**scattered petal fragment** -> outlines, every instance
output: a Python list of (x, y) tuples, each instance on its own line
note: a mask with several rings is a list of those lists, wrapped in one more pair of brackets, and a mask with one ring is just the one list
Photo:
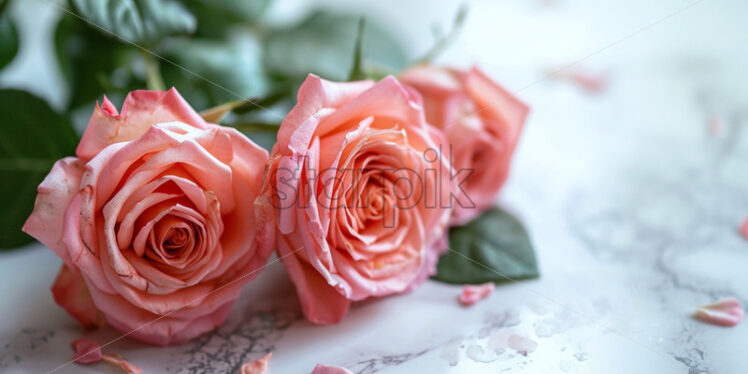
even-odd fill
[(353, 374), (351, 371), (345, 368), (336, 366), (320, 364), (317, 365), (310, 374)]
[(548, 77), (558, 80), (567, 81), (573, 83), (588, 93), (595, 94), (603, 92), (609, 85), (609, 75), (605, 72), (598, 72), (588, 68), (581, 68), (579, 67), (571, 69), (564, 67), (559, 69), (548, 69)]
[(75, 352), (73, 356), (73, 362), (80, 364), (91, 364), (102, 360), (102, 355), (100, 346), (96, 341), (85, 338), (80, 338), (70, 342)]
[(103, 360), (107, 362), (115, 365), (121, 368), (125, 373), (130, 374), (142, 374), (143, 370), (139, 367), (126, 361), (121, 355), (114, 353), (110, 354), (104, 354), (102, 357)]
[(737, 299), (731, 297), (723, 299), (712, 304), (697, 307), (695, 315), (697, 318), (705, 322), (721, 326), (731, 327), (739, 324), (742, 319), (744, 312), (742, 305)]
[(239, 374), (264, 374), (268, 371), (269, 364), (271, 357), (271, 352), (265, 355), (250, 362), (245, 363), (241, 366)]
[(709, 134), (714, 137), (719, 137), (724, 133), (725, 127), (724, 122), (721, 117), (717, 116), (711, 116), (707, 122), (707, 126)]
[(746, 218), (743, 222), (740, 228), (740, 232), (744, 239), (748, 240), (748, 218)]
[(483, 299), (489, 295), (493, 292), (495, 288), (493, 282), (489, 282), (484, 284), (478, 285), (464, 285), (460, 294), (459, 299), (460, 303), (466, 306), (471, 305)]

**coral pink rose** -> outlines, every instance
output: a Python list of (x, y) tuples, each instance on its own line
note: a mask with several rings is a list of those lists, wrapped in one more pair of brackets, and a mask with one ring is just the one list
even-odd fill
[(59, 160), (39, 187), (34, 211), (25, 224), (24, 231), (35, 237), (61, 257), (64, 265), (53, 288), (55, 300), (86, 327), (100, 325), (102, 317), (115, 328), (145, 342), (162, 345), (184, 342), (221, 324), (244, 283), (250, 280), (265, 263), (273, 248), (273, 227), (259, 227), (253, 202), (260, 190), (267, 153), (233, 129), (206, 123), (174, 89), (166, 92), (134, 91), (125, 99), (121, 115), (106, 98), (95, 110), (74, 156)]
[(422, 95), (427, 121), (445, 132), (449, 145), (443, 145), (444, 153), (448, 155), (455, 170), (468, 172), (466, 177), (454, 178), (460, 185), (455, 188), (455, 193), (463, 196), (454, 207), (450, 223), (456, 225), (467, 223), (493, 204), (497, 194), (507, 177), (512, 157), (523, 127), (529, 108), (517, 98), (497, 84), (476, 68), (466, 71), (423, 65), (407, 69), (400, 77), (401, 81), (415, 88)]
[(421, 282), (434, 271), (449, 215), (450, 168), (431, 136), (439, 136), (437, 129), (426, 125), (419, 99), (391, 76), (375, 84), (369, 81), (334, 83), (310, 75), (300, 87), (297, 104), (283, 121), (269, 161), (268, 174), (259, 203), (273, 205), (277, 211), (277, 242), (279, 254), (297, 290), (305, 316), (314, 323), (335, 323), (342, 319), (352, 301), (402, 292)]

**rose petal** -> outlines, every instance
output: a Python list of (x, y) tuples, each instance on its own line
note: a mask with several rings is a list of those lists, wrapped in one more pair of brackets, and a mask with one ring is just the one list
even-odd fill
[(117, 366), (122, 369), (125, 373), (130, 374), (142, 374), (143, 370), (139, 367), (126, 361), (121, 355), (115, 353), (111, 353), (102, 355), (102, 360), (109, 363)]
[(742, 319), (744, 312), (742, 305), (737, 299), (731, 297), (720, 300), (712, 304), (699, 306), (696, 310), (695, 317), (705, 322), (721, 326), (731, 327), (739, 324)]
[(68, 206), (79, 189), (83, 171), (83, 167), (75, 157), (66, 157), (56, 162), (49, 173), (38, 187), (38, 193), (33, 211), (23, 226), (22, 230), (37, 239), (63, 259), (66, 264), (72, 265), (68, 251), (62, 240), (63, 226), (63, 217)]
[(462, 287), (461, 293), (459, 297), (459, 301), (461, 304), (466, 306), (474, 304), (479, 301), (485, 298), (493, 292), (495, 288), (494, 284), (491, 282), (479, 285), (466, 285)]
[(285, 151), (288, 147), (292, 136), (301, 127), (305, 127), (308, 120), (315, 119), (324, 108), (338, 108), (375, 84), (371, 81), (366, 81), (342, 83), (332, 82), (323, 79), (310, 73), (300, 87), (297, 96), (297, 104), (287, 115), (278, 131), (276, 146), (272, 149)]
[(347, 312), (350, 306), (350, 302), (325, 280), (314, 268), (298, 258), (287, 242), (285, 237), (279, 236), (277, 240), (279, 254), (297, 291), (304, 315), (313, 323), (322, 324), (330, 324), (340, 322)]
[(82, 277), (79, 273), (72, 270), (63, 264), (59, 273), (51, 289), (55, 302), (62, 307), (82, 325), (86, 329), (93, 329), (104, 325), (104, 319), (100, 311), (96, 308), (86, 285)]
[(144, 134), (153, 124), (176, 121), (182, 122), (198, 128), (206, 128), (207, 124), (189, 105), (179, 94), (175, 88), (165, 91), (134, 91), (128, 94), (123, 105), (121, 114), (117, 114), (116, 109), (105, 96), (103, 106), (97, 106), (76, 150), (76, 155), (85, 163), (98, 154), (102, 149), (111, 144), (134, 139)]
[(748, 239), (748, 218), (746, 218), (743, 222), (740, 228), (740, 233), (747, 241)]
[(496, 197), (508, 175), (513, 153), (523, 128), (529, 108), (510, 92), (493, 81), (476, 67), (466, 71), (426, 65), (419, 65), (402, 72), (401, 78), (405, 84), (412, 86), (421, 95), (426, 118), (429, 123), (443, 130), (446, 136), (446, 141), (438, 135), (435, 139), (439, 142), (442, 152), (448, 155), (454, 169), (455, 201), (451, 201), (452, 211), (451, 225), (463, 225), (494, 204)]
[(406, 128), (409, 132), (418, 128), (426, 129), (425, 117), (421, 106), (412, 100), (412, 96), (406, 88), (394, 77), (388, 76), (378, 82), (374, 85), (357, 96), (352, 98), (321, 122), (315, 131), (315, 135), (322, 136), (340, 130), (340, 126), (346, 125), (352, 118), (365, 118), (371, 116), (382, 118), (388, 118), (400, 123), (407, 124)]
[(321, 364), (317, 364), (311, 373), (312, 374), (352, 374), (354, 373), (345, 368), (337, 366)]
[(264, 374), (267, 372), (272, 353), (267, 353), (267, 354), (252, 361), (247, 363), (243, 364), (240, 369), (239, 374)]
[(91, 364), (102, 360), (101, 348), (97, 342), (93, 340), (85, 338), (80, 338), (70, 342), (74, 350), (73, 361), (79, 364)]

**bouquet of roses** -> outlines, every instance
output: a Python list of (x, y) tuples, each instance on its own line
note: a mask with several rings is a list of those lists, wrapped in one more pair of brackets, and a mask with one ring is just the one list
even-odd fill
[[(297, 88), (295, 102), (279, 125), (243, 126), (225, 119), (238, 118), (250, 108), (272, 104), (273, 95), (223, 103), (198, 113), (176, 88), (130, 91), (119, 110), (106, 96), (93, 110), (73, 156), (58, 159), (39, 186), (35, 204), (22, 229), (60, 256), (63, 263), (52, 290), (55, 301), (86, 328), (108, 325), (136, 339), (156, 345), (180, 344), (223, 324), (243, 286), (254, 279), (276, 254), (294, 285), (305, 317), (315, 324), (339, 323), (354, 301), (408, 292), (430, 278), (457, 284), (479, 284), (537, 276), (535, 260), (524, 230), (511, 216), (493, 206), (507, 175), (529, 108), (477, 68), (462, 70), (421, 61), (388, 74), (366, 66), (361, 47), (367, 31), (360, 23), (350, 79), (325, 79), (310, 73)], [(158, 89), (164, 80), (146, 53), (147, 86)], [(255, 142), (258, 128), (278, 134), (269, 153)], [(76, 14), (98, 22), (93, 2), (73, 1)], [(474, 302), (488, 287), (466, 289), (462, 302)]]

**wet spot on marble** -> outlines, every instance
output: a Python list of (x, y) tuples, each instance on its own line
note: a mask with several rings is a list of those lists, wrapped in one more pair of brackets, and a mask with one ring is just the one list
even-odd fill
[(493, 350), (484, 349), (482, 346), (473, 344), (467, 347), (466, 352), (466, 356), (475, 362), (488, 363), (495, 361), (498, 357), (499, 354), (503, 353), (503, 351), (499, 351), (499, 353)]
[(523, 336), (512, 334), (508, 340), (508, 347), (515, 350), (521, 355), (526, 356), (536, 350), (538, 345), (537, 342)]
[(588, 358), (589, 360), (589, 354), (585, 352), (575, 352), (573, 355), (576, 360), (582, 362), (587, 360)]
[(460, 360), (460, 354), (463, 338), (456, 338), (445, 344), (440, 353), (440, 358), (447, 361), (450, 366), (457, 366)]

